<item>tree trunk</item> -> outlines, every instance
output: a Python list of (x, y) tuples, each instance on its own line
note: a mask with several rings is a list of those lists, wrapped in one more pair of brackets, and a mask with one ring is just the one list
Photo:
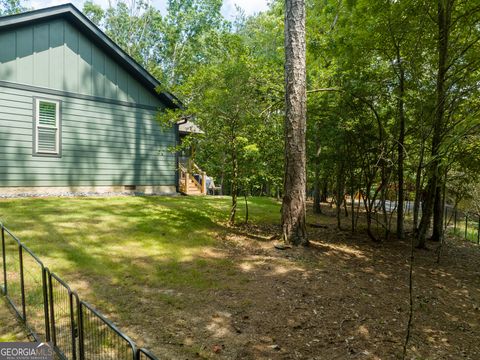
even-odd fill
[(282, 205), (282, 219), (283, 239), (287, 244), (300, 245), (308, 245), (306, 230), (306, 145), (305, 137), (306, 129), (306, 51), (305, 28), (305, 0), (286, 0), (285, 31), (285, 79), (286, 101), (285, 132), (285, 161), (284, 194)]
[(358, 194), (359, 198), (358, 200), (356, 214), (355, 219), (355, 223), (354, 228), (356, 229), (360, 215), (361, 200), (360, 197), (362, 197), (362, 193), (361, 190), (358, 190)]
[(321, 148), (319, 142), (319, 138), (317, 129), (315, 129), (316, 133), (315, 134), (315, 140), (317, 149), (314, 161), (314, 170), (315, 174), (314, 183), (313, 212), (317, 214), (322, 214), (321, 208), (320, 201), (320, 156)]
[(224, 195), (225, 191), (225, 171), (224, 171), (227, 160), (225, 154), (224, 155), (222, 159), (222, 163), (220, 179), (220, 195)]
[[(372, 226), (372, 217), (373, 203), (365, 194), (363, 197), (364, 205), (366, 213), (367, 225), (367, 233), (370, 238), (373, 242), (379, 242), (379, 241), (374, 234), (373, 235), (371, 224)], [(367, 193), (369, 193), (371, 188), (371, 187), (367, 185)]]
[(427, 190), (424, 209), (418, 232), (418, 248), (426, 248), (425, 239), (430, 223), (438, 185), (440, 179), (439, 172), (441, 164), (440, 153), (440, 149), (444, 118), (445, 111), (446, 83), (448, 67), (447, 66), (449, 41), (449, 34), (452, 8), (454, 0), (438, 0), (438, 62), (436, 92), (437, 97), (436, 104), (435, 118), (433, 126), (432, 148), (431, 157), (432, 159), (429, 168), (429, 184)]
[(420, 151), (420, 156), (418, 166), (416, 171), (415, 190), (415, 195), (413, 213), (413, 230), (416, 235), (418, 231), (418, 222), (420, 210), (420, 204), (422, 200), (422, 193), (423, 195), (422, 186), (422, 171), (424, 158), (425, 148), (425, 141), (423, 138)]
[(343, 199), (344, 211), (345, 217), (348, 218), (349, 214), (348, 215), (348, 210), (346, 196), (344, 195)]
[(405, 130), (404, 91), (405, 93), (405, 76), (400, 53), (398, 51), (397, 58), (399, 66), (399, 93), (398, 100), (399, 122), (398, 152), (398, 165), (397, 169), (398, 173), (398, 191), (397, 214), (397, 239), (404, 239), (404, 166), (404, 152)]
[(351, 191), (351, 228), (353, 234), (355, 231), (355, 206), (354, 189), (352, 185), (350, 192)]
[(248, 224), (249, 218), (249, 209), (247, 196), (247, 192), (244, 192), (245, 209), (245, 224)]
[(336, 190), (335, 198), (336, 200), (336, 206), (337, 228), (341, 230), (341, 207), (345, 199), (344, 196), (344, 189), (345, 185), (344, 174), (344, 164), (342, 160), (339, 165), (338, 163), (337, 166)]
[(350, 206), (351, 212), (351, 230), (353, 234), (355, 231), (355, 195), (354, 184), (355, 177), (354, 179), (353, 162), (349, 160), (349, 174), (350, 180), (349, 178), (350, 196), (351, 202)]
[(230, 225), (234, 225), (237, 206), (238, 186), (238, 163), (236, 147), (234, 146), (232, 153), (232, 175), (231, 192), (232, 204), (231, 208), (229, 221)]
[(322, 190), (320, 202), (326, 203), (328, 200), (328, 180), (326, 179), (324, 179), (322, 183)]
[(434, 207), (433, 214), (434, 212), (432, 235), (431, 240), (436, 242), (440, 242), (443, 235), (443, 225), (444, 213), (442, 203), (442, 189), (441, 185), (436, 187), (434, 202)]
[(318, 169), (316, 166), (315, 173), (314, 193), (313, 202), (313, 209), (314, 213), (318, 214), (322, 213), (321, 209), (320, 196), (320, 186), (319, 182), (320, 182), (318, 175), (319, 174)]
[[(385, 240), (389, 240), (389, 235), (388, 220), (388, 216), (386, 207), (387, 193), (388, 188), (387, 187), (387, 170), (385, 169), (386, 165), (382, 160), (382, 182), (381, 187), (382, 185), (381, 192), (381, 203), (382, 215), (384, 226), (385, 234), (384, 236)], [(390, 209), (391, 207), (391, 202), (390, 204)]]

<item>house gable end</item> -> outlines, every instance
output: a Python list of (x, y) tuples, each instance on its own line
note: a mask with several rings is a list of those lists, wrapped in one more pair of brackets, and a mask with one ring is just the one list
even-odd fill
[[(46, 16), (41, 10), (30, 13), (0, 19), (0, 81), (36, 87), (75, 94), (154, 107), (176, 107), (175, 98), (169, 93), (156, 94), (155, 87), (159, 85), (154, 78), (110, 40), (75, 8), (69, 5), (50, 9)], [(11, 20), (20, 16), (26, 17), (15, 22)], [(53, 10), (62, 8), (61, 12)]]

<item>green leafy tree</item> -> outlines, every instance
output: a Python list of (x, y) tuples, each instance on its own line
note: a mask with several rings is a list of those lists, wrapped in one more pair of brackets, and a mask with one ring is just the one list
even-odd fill
[[(248, 52), (241, 39), (238, 35), (224, 34), (223, 45), (223, 57), (207, 65), (202, 66), (188, 82), (188, 89), (191, 94), (187, 112), (193, 114), (196, 122), (204, 132), (198, 146), (204, 154), (203, 159), (209, 158), (204, 167), (209, 172), (221, 164), (224, 171), (223, 175), (228, 177), (230, 185), (230, 192), (232, 199), (232, 206), (230, 211), (229, 222), (233, 225), (235, 221), (240, 183), (240, 174), (246, 172), (242, 170), (242, 159), (248, 158), (245, 153), (253, 144), (248, 130), (256, 118), (258, 110), (256, 92), (258, 85), (252, 71), (252, 67)], [(169, 121), (171, 115), (167, 114), (163, 116)], [(209, 167), (214, 162), (214, 168)]]
[(27, 10), (27, 8), (22, 5), (22, 0), (0, 0), (0, 16), (11, 15), (23, 12)]

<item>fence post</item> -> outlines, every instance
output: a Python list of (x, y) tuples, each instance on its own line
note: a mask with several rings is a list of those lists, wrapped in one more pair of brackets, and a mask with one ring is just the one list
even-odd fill
[(7, 278), (6, 259), (5, 239), (5, 230), (3, 224), (1, 226), (2, 247), (3, 269), (3, 273), (4, 281), (3, 292), (5, 296), (7, 293)]
[(72, 293), (69, 288), (69, 300), (70, 318), (71, 326), (72, 346), (72, 352), (73, 360), (77, 360), (76, 351), (76, 338), (75, 319), (73, 293)]
[(478, 221), (477, 236), (477, 244), (480, 244), (480, 215)]
[(444, 231), (448, 230), (447, 229), (448, 213), (448, 209), (445, 205), (444, 208)]
[(456, 236), (457, 220), (457, 209), (455, 209), (454, 216), (454, 235)]
[(50, 343), (50, 333), (49, 318), (49, 314), (48, 305), (49, 307), (48, 294), (47, 270), (46, 268), (42, 268), (42, 286), (44, 302), (44, 311), (45, 323), (46, 341)]
[(465, 239), (468, 239), (467, 235), (468, 225), (468, 214), (466, 214), (465, 217)]
[(26, 313), (25, 294), (24, 279), (23, 258), (23, 249), (21, 244), (19, 244), (19, 254), (20, 274), (20, 283), (21, 289), (22, 307), (23, 319), (26, 324), (27, 319), (26, 318)]
[(83, 315), (82, 306), (78, 296), (75, 292), (74, 294), (75, 298), (76, 298), (77, 308), (78, 327), (79, 347), (79, 360), (85, 360), (84, 343), (84, 332)]
[(54, 304), (53, 288), (52, 281), (52, 276), (51, 272), (49, 272), (48, 277), (49, 301), (50, 310), (51, 324), (51, 335), (52, 341), (55, 347), (57, 346), (56, 331), (55, 323)]

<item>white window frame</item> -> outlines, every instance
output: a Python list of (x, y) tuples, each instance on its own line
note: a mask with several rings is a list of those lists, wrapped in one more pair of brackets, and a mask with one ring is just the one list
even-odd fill
[[(61, 130), (60, 107), (60, 101), (56, 100), (40, 98), (35, 98), (35, 149), (34, 153), (37, 155), (41, 155), (60, 156), (60, 134)], [(54, 129), (56, 132), (56, 138), (55, 145), (56, 151), (51, 151), (39, 150), (39, 128), (48, 129)], [(52, 104), (55, 104), (55, 126), (47, 125), (42, 125), (39, 123), (40, 109), (40, 102)]]

